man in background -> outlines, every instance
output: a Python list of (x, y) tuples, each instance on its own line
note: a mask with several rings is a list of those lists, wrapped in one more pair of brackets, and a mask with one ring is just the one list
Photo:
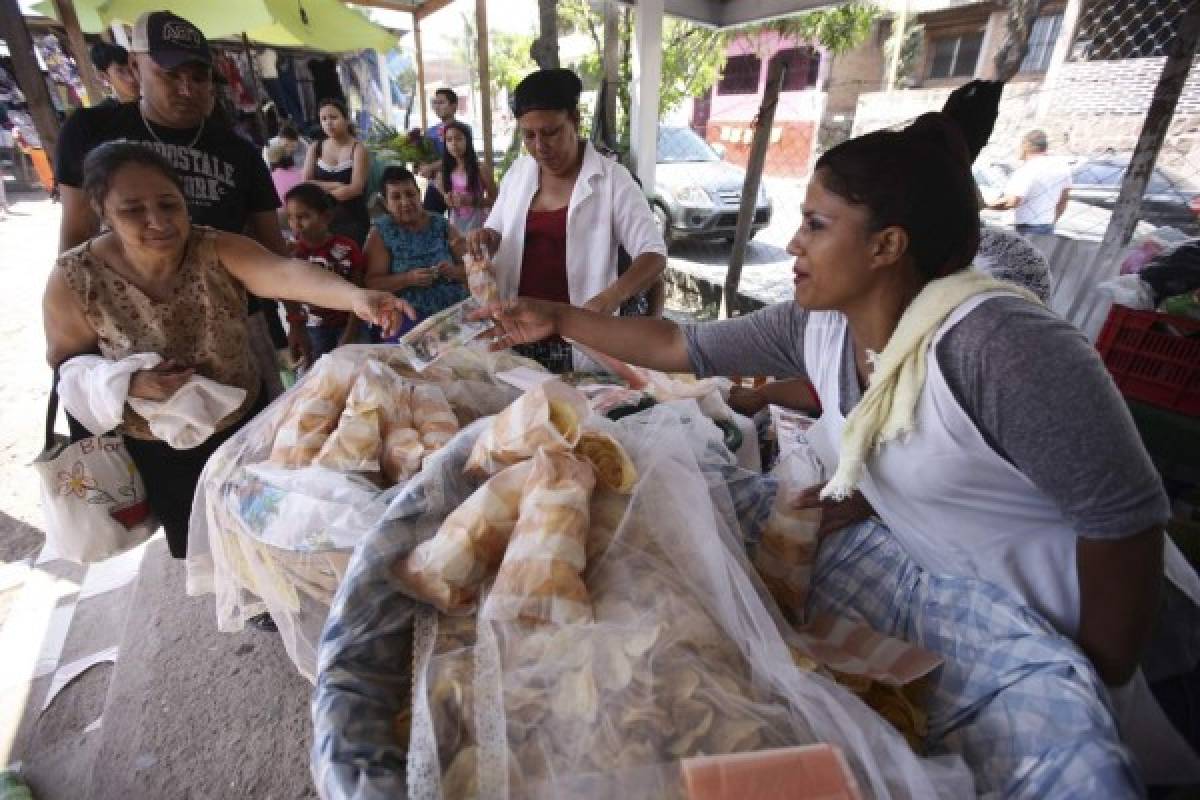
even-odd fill
[(112, 94), (101, 105), (108, 104), (112, 105), (136, 101), (140, 94), (138, 80), (129, 64), (129, 55), (126, 49), (119, 45), (101, 41), (93, 45), (90, 51), (90, 57), (94, 67), (104, 78)]
[(1020, 148), (1020, 157), (1023, 163), (1010, 177), (1003, 197), (986, 207), (993, 210), (1015, 210), (1015, 229), (1022, 234), (1053, 234), (1055, 224), (1065, 210), (1071, 185), (1071, 173), (1066, 165), (1048, 155), (1048, 138), (1044, 131), (1032, 130), (1023, 137)]
[[(429, 180), (424, 200), (424, 209), (436, 213), (445, 213), (448, 207), (438, 186), (442, 165), (442, 159), (445, 150), (444, 135), (446, 125), (455, 120), (459, 102), (457, 93), (449, 88), (439, 88), (435, 92), (431, 105), (439, 121), (426, 129), (426, 137), (433, 142), (437, 155), (437, 159), (422, 165), (419, 171), (421, 175)], [(466, 126), (470, 136), (470, 126), (462, 123)]]

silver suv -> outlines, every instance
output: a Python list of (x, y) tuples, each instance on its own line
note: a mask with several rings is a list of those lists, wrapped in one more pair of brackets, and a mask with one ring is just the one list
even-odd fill
[[(651, 196), (651, 207), (667, 245), (685, 238), (706, 239), (733, 239), (738, 218), (745, 175), (745, 170), (722, 160), (721, 155), (692, 129), (684, 127), (662, 127), (658, 131), (656, 181), (655, 190)], [(751, 236), (769, 225), (772, 214), (772, 204), (764, 188), (760, 185)]]

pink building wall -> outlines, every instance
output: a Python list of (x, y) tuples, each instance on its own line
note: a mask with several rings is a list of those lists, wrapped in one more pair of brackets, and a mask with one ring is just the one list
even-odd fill
[[(757, 36), (741, 36), (731, 42), (726, 49), (726, 56), (756, 54), (761, 61), (756, 91), (752, 94), (722, 95), (717, 85), (711, 90), (708, 118), (695, 120), (710, 143), (722, 143), (726, 149), (725, 160), (744, 166), (747, 162), (753, 133), (751, 124), (758, 112), (766, 85), (768, 67), (772, 57), (781, 50), (805, 44), (775, 33), (765, 33)], [(821, 88), (825, 83), (830, 61), (828, 54), (818, 46), (820, 65), (816, 85), (807, 89), (781, 92), (769, 145), (765, 173), (773, 177), (798, 177), (810, 172), (816, 134), (824, 109), (825, 93)]]

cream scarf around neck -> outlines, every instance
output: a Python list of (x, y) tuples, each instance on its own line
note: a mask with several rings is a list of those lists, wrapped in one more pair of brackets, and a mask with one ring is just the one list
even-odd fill
[(868, 458), (886, 443), (909, 433), (914, 429), (916, 406), (926, 379), (926, 358), (934, 336), (946, 318), (963, 303), (974, 296), (988, 292), (1001, 291), (1023, 297), (1035, 303), (1040, 303), (1037, 297), (1027, 290), (1012, 283), (1002, 282), (972, 268), (929, 282), (904, 311), (883, 352), (875, 358), (870, 383), (860, 402), (847, 417), (841, 437), (838, 468), (821, 493), (822, 498), (844, 500), (854, 492), (860, 481)]

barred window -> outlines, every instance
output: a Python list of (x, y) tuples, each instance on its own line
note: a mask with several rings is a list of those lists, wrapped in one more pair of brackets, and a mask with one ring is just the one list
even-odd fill
[(771, 58), (768, 68), (768, 74), (777, 62), (782, 61), (787, 64), (787, 70), (782, 87), (782, 91), (797, 91), (807, 89), (816, 86), (820, 67), (820, 54), (814, 47), (791, 47), (779, 51)]
[(978, 32), (934, 39), (932, 49), (933, 55), (928, 76), (929, 78), (972, 77), (975, 72), (982, 44), (983, 32)]
[(1072, 50), (1072, 60), (1096, 61), (1165, 56), (1168, 44), (1177, 36), (1189, 0), (1087, 0), (1084, 5)]
[(753, 54), (728, 56), (717, 89), (719, 95), (757, 94), (762, 63), (760, 58)]
[(1020, 66), (1020, 72), (1044, 72), (1048, 69), (1052, 53), (1060, 32), (1062, 23), (1062, 14), (1038, 16), (1031, 29), (1028, 45), (1028, 51)]

